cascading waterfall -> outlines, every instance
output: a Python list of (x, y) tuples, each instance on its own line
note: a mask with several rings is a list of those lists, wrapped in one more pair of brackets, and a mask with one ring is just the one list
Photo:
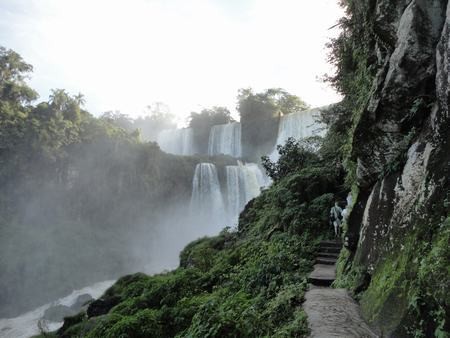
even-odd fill
[(238, 165), (234, 166), (226, 166), (227, 190), (227, 211), (229, 219), (233, 222), (237, 221), (238, 216), (245, 206), (247, 202), (259, 195), (261, 187), (265, 185), (264, 175), (256, 164), (251, 163), (245, 165), (238, 161)]
[(260, 188), (267, 187), (272, 183), (271, 179), (263, 172), (257, 164), (253, 163), (246, 163), (245, 165), (248, 170), (252, 171), (256, 177), (257, 179), (258, 184)]
[(245, 191), (245, 203), (246, 203), (260, 194), (260, 185), (255, 171), (250, 168), (249, 166), (240, 164), (243, 179), (243, 183)]
[(242, 208), (245, 203), (245, 197), (242, 191), (241, 184), (240, 166), (226, 166), (227, 188), (227, 210), (231, 219), (234, 215), (238, 215)]
[(182, 155), (186, 156), (195, 154), (193, 135), (193, 130), (190, 128), (185, 128), (183, 129), (174, 129), (164, 130), (159, 134), (157, 138), (157, 142), (162, 150), (168, 153), (178, 155)]
[[(282, 116), (280, 122), (276, 145), (284, 145), (287, 140), (292, 137), (298, 140), (313, 136), (324, 136), (325, 132), (325, 126), (316, 121), (320, 112), (320, 109), (310, 109), (312, 110), (303, 111)], [(279, 156), (276, 147), (270, 155), (272, 161), (278, 160)]]
[(316, 109), (311, 110), (303, 111), (286, 115), (281, 117), (278, 135), (277, 140), (277, 144), (284, 144), (290, 136), (296, 139), (301, 139), (312, 136), (319, 135), (323, 135), (323, 126), (316, 122), (320, 110)]
[(211, 156), (218, 155), (222, 154), (231, 156), (237, 158), (241, 157), (242, 152), (241, 147), (241, 124), (237, 122), (227, 124), (223, 125), (217, 125), (212, 127), (210, 133), (208, 147), (208, 155)]
[(225, 222), (224, 217), (225, 214), (224, 209), (224, 204), (217, 172), (215, 165), (210, 163), (201, 163), (196, 165), (193, 181), (193, 187), (190, 206), (192, 216), (199, 217), (210, 222), (213, 227), (210, 228), (213, 232), (216, 227), (224, 226), (220, 222)]

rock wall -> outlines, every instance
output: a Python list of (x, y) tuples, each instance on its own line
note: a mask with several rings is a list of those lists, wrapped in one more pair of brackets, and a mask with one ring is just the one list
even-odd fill
[[(449, 66), (450, 5), (448, 1), (436, 0), (391, 1), (379, 0), (361, 2), (369, 12), (364, 14), (373, 17), (373, 33), (378, 37), (374, 52), (378, 69), (366, 107), (357, 123), (353, 137), (353, 158), (357, 164), (356, 174), (359, 194), (349, 220), (347, 236), (350, 253), (346, 274), (360, 274), (354, 286), (358, 290), (363, 312), (371, 323), (378, 326), (385, 336), (399, 337), (411, 335), (408, 327), (415, 327), (419, 318), (412, 315), (410, 302), (415, 285), (413, 281), (421, 269), (419, 252), (426, 254), (432, 250), (433, 241), (445, 230), (441, 224), (449, 213), (450, 188), (449, 177), (450, 172)], [(429, 316), (423, 326), (424, 334), (435, 334), (440, 325), (449, 326), (448, 321), (438, 323), (436, 317)], [(369, 276), (370, 283), (361, 284), (362, 276)], [(405, 261), (399, 263), (400, 256)], [(423, 252), (418, 249), (427, 247)], [(412, 252), (407, 250), (409, 244)]]

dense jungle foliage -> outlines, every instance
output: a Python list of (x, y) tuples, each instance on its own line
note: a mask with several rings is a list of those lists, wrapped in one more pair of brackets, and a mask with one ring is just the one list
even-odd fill
[[(158, 103), (148, 107), (146, 116), (134, 120), (117, 111), (105, 113), (98, 119), (84, 109), (84, 95), (71, 95), (62, 89), (53, 90), (49, 100), (39, 102), (37, 93), (25, 83), (33, 69), (15, 51), (0, 48), (0, 269), (5, 272), (0, 280), (0, 316), (12, 316), (62, 295), (68, 291), (101, 280), (116, 278), (151, 262), (142, 262), (143, 257), (148, 257), (149, 238), (166, 213), (175, 214), (171, 208), (175, 207), (178, 218), (173, 222), (180, 223), (190, 197), (195, 164), (206, 161), (204, 156), (181, 157), (162, 153), (156, 143), (141, 140), (155, 140), (154, 131), (174, 127), (174, 119), (164, 104)], [(250, 89), (241, 91), (238, 99), (241, 118), (250, 130), (260, 130), (259, 120), (264, 124), (267, 117), (301, 110), (307, 107), (299, 98), (281, 89), (271, 89), (256, 95)], [(191, 113), (189, 122), (197, 141), (206, 146), (210, 128), (214, 125), (233, 121), (229, 111), (221, 106)], [(214, 163), (220, 168), (236, 162), (230, 158), (218, 157), (206, 160)], [(270, 120), (272, 130), (278, 129), (278, 118)], [(223, 178), (223, 170), (219, 170), (219, 178)]]
[[(156, 143), (140, 141), (140, 132), (135, 127), (145, 124), (148, 132), (162, 126), (173, 126), (170, 117), (160, 104), (153, 107), (147, 118), (133, 121), (118, 112), (109, 112), (97, 119), (83, 108), (84, 99), (81, 94), (73, 96), (61, 89), (53, 90), (49, 100), (35, 104), (38, 95), (25, 82), (33, 68), (16, 53), (1, 47), (0, 53), (0, 268), (3, 272), (0, 281), (0, 316), (10, 316), (58, 297), (69, 291), (97, 281), (114, 278), (137, 269), (136, 264), (148, 245), (144, 240), (143, 232), (151, 236), (170, 206), (176, 207), (181, 215), (185, 210), (191, 195), (193, 173), (196, 164), (206, 160), (204, 156), (182, 157), (163, 153)], [(228, 158), (207, 159), (221, 167), (235, 162)], [(139, 248), (132, 247), (138, 242)]]
[(271, 152), (275, 146), (278, 130), (278, 124), (281, 115), (302, 111), (310, 108), (307, 104), (297, 96), (291, 94), (280, 88), (272, 88), (260, 93), (255, 93), (249, 88), (239, 90), (237, 109), (240, 115), (240, 120), (242, 127), (242, 145), (243, 155), (253, 161), (259, 160), (260, 157)]
[(312, 268), (316, 246), (321, 239), (331, 237), (331, 229), (328, 224), (328, 210), (341, 186), (337, 169), (320, 153), (313, 154), (298, 144), (292, 142), (279, 149), (281, 153), (296, 147), (296, 151), (311, 159), (303, 166), (294, 165), (279, 174), (277, 181), (258, 197), (250, 202), (240, 216), (238, 229), (226, 229), (217, 237), (200, 239), (188, 245), (180, 254), (180, 267), (174, 271), (153, 276), (138, 274), (123, 277), (99, 299), (90, 304), (86, 312), (66, 319), (65, 324), (56, 335), (63, 337), (171, 337), (248, 337), (263, 336), (286, 337), (304, 337), (308, 332), (305, 314), (301, 306), (307, 286), (306, 278)]
[[(378, 119), (396, 120), (387, 113), (405, 115), (397, 126), (402, 141), (392, 151), (396, 155), (371, 180), (362, 182), (357, 174), (358, 160), (367, 155), (364, 138), (371, 127), (368, 108), (371, 98), (377, 98), (377, 89), (384, 80), (381, 70), (389, 65), (390, 57), (398, 44), (395, 16), (401, 16), (407, 5), (386, 1), (360, 1), (344, 0), (345, 14), (338, 25), (342, 32), (329, 45), (330, 50), (329, 61), (336, 66), (336, 73), (325, 78), (343, 95), (343, 102), (332, 107), (322, 118), (329, 128), (327, 136), (318, 145), (290, 140), (280, 150), (280, 160), (276, 163), (263, 158), (263, 165), (275, 183), (247, 205), (239, 220), (238, 229), (226, 229), (217, 237), (200, 239), (188, 245), (180, 255), (180, 267), (174, 271), (154, 276), (139, 274), (123, 277), (86, 311), (66, 320), (64, 326), (55, 335), (63, 337), (145, 337), (149, 336), (236, 337), (272, 336), (277, 337), (301, 337), (307, 334), (306, 318), (301, 306), (306, 288), (306, 276), (312, 268), (314, 250), (319, 240), (330, 235), (330, 229), (327, 225), (327, 210), (337, 196), (342, 198), (351, 189), (355, 205), (346, 225), (346, 245), (339, 258), (337, 279), (334, 286), (347, 288), (360, 303), (365, 319), (391, 337), (448, 337), (450, 330), (449, 228), (448, 161), (448, 130), (435, 146), (428, 168), (439, 180), (433, 187), (429, 178), (424, 183), (426, 192), (436, 192), (425, 204), (414, 203), (405, 227), (394, 224), (389, 235), (367, 241), (369, 247), (361, 248), (359, 237), (363, 220), (368, 227), (378, 225), (369, 217), (395, 223), (384, 202), (397, 206), (395, 202), (385, 198), (372, 206), (368, 201), (372, 191), (382, 193), (380, 186), (400, 183), (408, 155), (407, 151), (415, 141), (427, 142), (428, 125), (421, 125), (436, 100), (433, 81), (414, 92), (414, 88), (396, 82), (391, 98), (400, 93), (413, 93), (391, 107), (382, 106)], [(249, 90), (241, 90), (238, 107), (244, 132), (243, 141), (244, 155), (267, 153), (273, 144), (276, 122), (281, 114), (307, 108), (302, 102), (282, 91), (272, 90), (256, 94)], [(411, 41), (418, 36), (418, 42), (427, 46), (426, 24), (413, 29)], [(426, 2), (416, 2), (420, 19), (425, 17)], [(405, 72), (416, 66), (411, 59), (398, 66)], [(370, 261), (367, 252), (379, 255), (380, 259)], [(442, 2), (432, 8), (437, 11), (446, 5)], [(432, 81), (434, 69), (427, 73)]]

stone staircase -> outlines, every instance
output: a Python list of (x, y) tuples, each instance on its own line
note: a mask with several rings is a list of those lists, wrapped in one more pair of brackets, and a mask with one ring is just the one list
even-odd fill
[(336, 262), (340, 251), (342, 247), (342, 241), (329, 240), (331, 241), (322, 241), (319, 245), (319, 251), (316, 257), (316, 263), (314, 266), (314, 270), (308, 278), (308, 282), (316, 286), (330, 286), (334, 281), (336, 277)]
[(319, 246), (319, 250), (316, 257), (316, 263), (313, 270), (308, 279), (310, 285), (309, 289), (305, 295), (305, 300), (303, 307), (308, 317), (308, 324), (310, 331), (309, 337), (314, 338), (375, 338), (379, 337), (367, 324), (361, 315), (359, 306), (351, 297), (346, 289), (336, 289), (328, 287), (334, 282), (336, 275), (336, 262), (340, 251), (342, 247), (342, 242), (338, 241), (322, 241)]

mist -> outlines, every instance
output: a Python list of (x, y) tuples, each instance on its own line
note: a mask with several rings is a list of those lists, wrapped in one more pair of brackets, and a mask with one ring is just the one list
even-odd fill
[[(71, 293), (101, 282), (115, 280), (125, 275), (140, 272), (158, 274), (178, 267), (180, 253), (188, 243), (203, 237), (218, 235), (223, 229), (236, 226), (239, 214), (250, 200), (258, 196), (261, 190), (270, 183), (264, 173), (260, 156), (274, 153), (280, 135), (304, 118), (312, 122), (317, 110), (308, 110), (309, 106), (298, 97), (280, 88), (274, 88), (258, 93), (249, 88), (238, 90), (239, 123), (226, 107), (215, 106), (191, 112), (185, 129), (176, 128), (176, 119), (162, 103), (150, 106), (145, 116), (135, 119), (114, 110), (95, 117), (84, 109), (84, 95), (71, 94), (62, 89), (54, 89), (48, 100), (36, 104), (37, 93), (25, 83), (26, 75), (32, 68), (16, 52), (0, 47), (1, 62), (16, 71), (8, 71), (9, 81), (0, 92), (2, 106), (0, 142), (0, 207), (1, 211), (0, 254), (0, 318), (18, 317), (14, 322), (2, 320), (4, 334), (17, 337), (16, 325), (25, 327), (36, 326), (39, 316), (26, 324), (19, 320), (32, 316), (23, 314), (46, 305), (49, 310)], [(307, 137), (315, 133), (309, 130), (296, 136)], [(282, 123), (289, 115), (291, 123)]]
[[(47, 160), (34, 163), (32, 174), (26, 177), (15, 171), (3, 188), (11, 193), (14, 204), (9, 221), (3, 228), (0, 240), (0, 269), (5, 272), (0, 280), (0, 317), (13, 317), (61, 297), (77, 289), (102, 281), (116, 279), (124, 275), (138, 271), (153, 274), (176, 268), (179, 262), (179, 253), (190, 242), (201, 237), (216, 235), (225, 227), (235, 225), (238, 210), (229, 215), (226, 210), (226, 166), (237, 166), (237, 159), (223, 155), (210, 156), (203, 154), (180, 156), (163, 152), (157, 143), (141, 141), (129, 141), (134, 129), (120, 129), (126, 138), (102, 137), (68, 148), (64, 163), (55, 163)], [(202, 162), (214, 168), (216, 177), (212, 187), (207, 188), (209, 178), (198, 178), (198, 201), (193, 204), (196, 169)], [(111, 117), (99, 119), (118, 127), (122, 121), (116, 117), (111, 121)], [(221, 203), (213, 205), (207, 204), (212, 193)], [(246, 200), (242, 200), (238, 208), (242, 208)]]

